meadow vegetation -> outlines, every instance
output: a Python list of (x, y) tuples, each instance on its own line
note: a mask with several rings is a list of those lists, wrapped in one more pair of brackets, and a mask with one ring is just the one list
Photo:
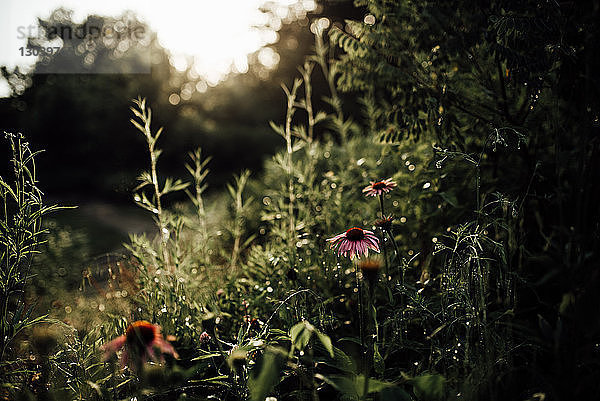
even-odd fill
[[(599, 390), (598, 255), (598, 118), (600, 107), (596, 75), (578, 74), (599, 66), (598, 43), (585, 33), (598, 28), (598, 5), (593, 1), (580, 9), (552, 2), (456, 1), (445, 4), (367, 0), (355, 2), (368, 13), (364, 21), (348, 21), (345, 27), (334, 25), (325, 33), (315, 22), (315, 54), (307, 59), (292, 82), (282, 85), (286, 114), (270, 125), (284, 147), (265, 162), (261, 173), (243, 171), (231, 178), (224, 194), (205, 196), (212, 159), (200, 149), (190, 151), (185, 166), (189, 176), (175, 179), (161, 175), (161, 141), (169, 141), (169, 129), (153, 125), (151, 105), (141, 96), (131, 103), (132, 134), (144, 136), (148, 170), (140, 174), (132, 200), (154, 218), (155, 232), (131, 235), (124, 252), (78, 272), (67, 267), (87, 261), (90, 241), (78, 232), (55, 230), (41, 220), (59, 207), (45, 205), (33, 167), (37, 154), (20, 134), (6, 134), (13, 151), (14, 180), (1, 178), (2, 326), (0, 341), (1, 394), (5, 399), (152, 400), (508, 400), (592, 400)], [(317, 109), (312, 94), (312, 82), (318, 76), (330, 90)], [(348, 113), (344, 93), (351, 92), (361, 113)], [(168, 202), (176, 194), (186, 194), (187, 201)]]

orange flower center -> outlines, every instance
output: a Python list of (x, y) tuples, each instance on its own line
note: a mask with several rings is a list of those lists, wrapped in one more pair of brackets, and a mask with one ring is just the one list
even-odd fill
[(383, 189), (387, 187), (387, 184), (383, 182), (377, 182), (372, 185), (373, 189), (378, 190), (379, 190)]
[(363, 229), (356, 227), (355, 227), (348, 229), (346, 232), (346, 238), (351, 241), (359, 241), (363, 239), (364, 237), (364, 233)]
[(128, 344), (133, 345), (138, 345), (143, 347), (147, 346), (152, 343), (155, 339), (156, 335), (156, 327), (152, 324), (146, 321), (137, 321), (129, 325), (126, 331), (126, 340)]

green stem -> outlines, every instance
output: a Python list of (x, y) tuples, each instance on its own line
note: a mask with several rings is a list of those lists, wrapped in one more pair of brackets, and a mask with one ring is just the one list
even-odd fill
[(356, 280), (357, 284), (358, 292), (359, 318), (359, 329), (361, 348), (361, 368), (366, 371), (366, 350), (365, 343), (364, 320), (364, 307), (362, 299), (362, 288), (361, 281), (359, 277), (359, 272), (358, 263), (354, 262)]
[[(394, 248), (395, 253), (396, 255), (396, 259), (399, 260), (400, 259), (400, 255), (399, 250), (398, 248), (392, 232), (390, 228), (390, 230), (385, 230)], [(399, 268), (400, 266), (401, 279), (401, 283), (404, 284), (404, 273), (405, 275), (404, 269), (401, 264), (402, 263), (398, 263)]]
[[(373, 355), (373, 348), (369, 342), (368, 347), (365, 347), (363, 354), (363, 359), (364, 363), (363, 368), (364, 373), (363, 400), (366, 400), (368, 395), (368, 387), (371, 368), (371, 363)], [(369, 293), (366, 302), (367, 307), (371, 318), (372, 306), (371, 299), (374, 292), (374, 285), (371, 287), (369, 287)], [(369, 319), (370, 322), (373, 319)]]
[(381, 247), (383, 251), (384, 257), (384, 268), (385, 266), (384, 275), (384, 280), (387, 284), (388, 279), (387, 278), (390, 270), (389, 268), (389, 264), (387, 252), (387, 249), (385, 245), (385, 231), (384, 234), (382, 238), (382, 243)]
[(381, 218), (384, 219), (385, 219), (384, 208), (384, 203), (383, 194), (379, 195), (380, 206), (381, 212)]

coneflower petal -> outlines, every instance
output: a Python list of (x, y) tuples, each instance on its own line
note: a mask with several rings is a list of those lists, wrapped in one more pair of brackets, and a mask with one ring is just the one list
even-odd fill
[(353, 258), (363, 255), (368, 255), (368, 250), (373, 250), (379, 253), (379, 240), (372, 231), (367, 230), (357, 227), (352, 227), (345, 232), (338, 234), (331, 238), (325, 240), (330, 243), (330, 249), (337, 249), (337, 255), (340, 256)]

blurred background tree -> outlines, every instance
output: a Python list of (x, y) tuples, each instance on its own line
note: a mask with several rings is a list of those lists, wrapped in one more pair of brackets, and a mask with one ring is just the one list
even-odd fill
[[(145, 166), (142, 138), (136, 135), (129, 123), (130, 100), (140, 95), (145, 96), (156, 112), (154, 124), (168, 128), (170, 138), (162, 144), (165, 153), (160, 157), (164, 175), (182, 176), (185, 172), (181, 162), (191, 150), (201, 145), (205, 154), (213, 157), (210, 167), (209, 187), (221, 187), (233, 174), (245, 168), (260, 170), (265, 155), (274, 153), (282, 143), (271, 131), (268, 122), (281, 120), (285, 111), (280, 83), (292, 80), (297, 68), (312, 51), (314, 39), (308, 27), (311, 21), (323, 15), (341, 20), (357, 13), (349, 1), (320, 5), (311, 13), (299, 19), (290, 18), (283, 20), (278, 32), (278, 41), (248, 56), (248, 72), (231, 74), (218, 85), (211, 85), (190, 66), (184, 71), (177, 70), (170, 62), (170, 53), (159, 44), (155, 32), (143, 40), (122, 39), (127, 42), (95, 40), (91, 46), (87, 39), (65, 40), (66, 44), (58, 54), (41, 58), (29, 74), (3, 67), (2, 74), (11, 86), (11, 97), (0, 99), (0, 127), (25, 132), (31, 142), (48, 151), (40, 160), (40, 181), (45, 182), (50, 196), (90, 197), (117, 200), (128, 200), (137, 175)], [(39, 20), (39, 27), (54, 27), (59, 34), (86, 26), (140, 26), (146, 33), (152, 29), (130, 12), (114, 17), (92, 15), (80, 23), (73, 22), (73, 11), (58, 8), (48, 18)], [(52, 43), (52, 30), (46, 30), (44, 39), (29, 39), (29, 46), (34, 48)], [(144, 58), (151, 54), (151, 74), (132, 74), (127, 71), (140, 71)], [(105, 65), (123, 72), (118, 74), (90, 74)], [(46, 74), (67, 65), (70, 71), (80, 69), (81, 74)], [(260, 11), (273, 14), (277, 5), (268, 1)], [(315, 83), (315, 91), (319, 97), (321, 81)]]

